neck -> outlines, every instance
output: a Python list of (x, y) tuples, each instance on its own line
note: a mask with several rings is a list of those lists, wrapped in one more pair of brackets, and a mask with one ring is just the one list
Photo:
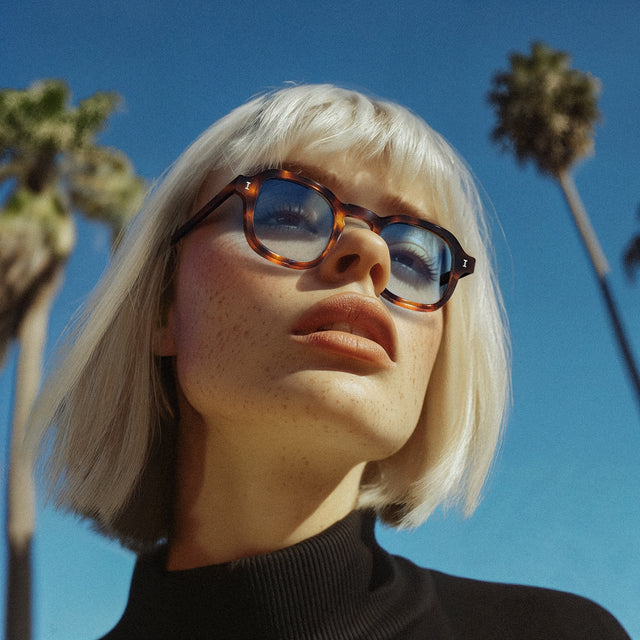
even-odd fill
[(246, 446), (238, 447), (213, 435), (216, 431), (208, 427), (200, 420), (189, 420), (189, 426), (181, 424), (178, 450), (177, 487), (174, 509), (174, 527), (170, 537), (167, 567), (171, 571), (221, 563), (281, 549), (318, 534), (348, 514), (355, 507), (364, 463), (349, 465), (323, 462), (313, 465), (305, 455), (270, 455), (265, 450), (248, 457)]

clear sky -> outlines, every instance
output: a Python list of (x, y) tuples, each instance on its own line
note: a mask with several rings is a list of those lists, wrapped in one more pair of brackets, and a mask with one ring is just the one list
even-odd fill
[[(53, 3), (26, 0), (4, 4), (0, 18), (0, 87), (22, 88), (39, 77), (65, 78), (78, 100), (98, 90), (114, 90), (123, 95), (127, 106), (113, 118), (101, 141), (125, 150), (141, 174), (153, 181), (207, 125), (256, 93), (287, 82), (330, 82), (366, 90), (410, 107), (450, 140), (472, 167), (497, 212), (492, 221), (499, 271), (514, 340), (514, 404), (503, 449), (485, 500), (470, 521), (454, 514), (437, 516), (412, 533), (379, 532), (383, 544), (425, 566), (475, 578), (542, 585), (584, 594), (611, 609), (635, 639), (640, 639), (640, 410), (623, 367), (593, 273), (557, 186), (530, 167), (520, 169), (511, 156), (501, 155), (488, 140), (494, 117), (485, 97), (493, 72), (506, 66), (508, 52), (527, 49), (536, 38), (573, 54), (574, 66), (600, 77), (603, 87), (595, 156), (577, 167), (575, 179), (612, 267), (611, 282), (636, 354), (640, 357), (640, 277), (634, 285), (623, 276), (621, 254), (640, 224), (635, 212), (640, 202), (640, 5), (637, 0), (500, 1), (496, 0), (310, 2), (171, 0), (69, 0)], [(90, 640), (107, 631), (118, 620), (126, 600), (133, 557), (71, 518), (41, 507), (35, 544), (35, 639)], [(106, 265), (109, 235), (97, 225), (80, 224), (79, 241), (51, 319), (50, 348)], [(0, 428), (8, 432), (16, 350), (0, 375)], [(8, 437), (0, 439), (0, 465), (6, 469)], [(0, 557), (0, 589), (4, 583), (5, 554)], [(4, 489), (0, 513), (4, 517)]]

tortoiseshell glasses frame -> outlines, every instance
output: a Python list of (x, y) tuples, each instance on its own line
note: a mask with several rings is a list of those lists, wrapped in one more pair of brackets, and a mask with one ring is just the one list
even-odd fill
[[(382, 237), (390, 248), (391, 261), (397, 260), (400, 270), (404, 269), (408, 260), (409, 278), (401, 277), (395, 278), (400, 287), (411, 288), (412, 284), (404, 285), (405, 279), (422, 280), (421, 285), (427, 286), (429, 278), (413, 266), (417, 261), (421, 270), (431, 269), (422, 257), (416, 255), (412, 234), (419, 235), (423, 243), (418, 249), (425, 254), (433, 250), (432, 244), (437, 243), (441, 254), (446, 253), (445, 271), (432, 276), (432, 281), (437, 277), (438, 300), (426, 302), (414, 301), (385, 289), (381, 296), (398, 306), (413, 310), (427, 312), (440, 308), (451, 298), (459, 279), (474, 272), (475, 258), (466, 253), (452, 233), (436, 224), (408, 215), (401, 214), (382, 217), (367, 209), (356, 205), (343, 203), (327, 188), (320, 183), (288, 170), (270, 169), (251, 176), (239, 175), (193, 215), (189, 220), (173, 233), (170, 241), (173, 246), (205, 220), (213, 212), (236, 193), (244, 202), (243, 223), (244, 233), (248, 243), (254, 251), (271, 262), (292, 269), (309, 269), (319, 264), (339, 239), (345, 226), (345, 219), (349, 217), (362, 221), (374, 232)], [(269, 210), (264, 223), (268, 229), (276, 229), (281, 233), (288, 233), (292, 228), (305, 242), (307, 238), (322, 240), (322, 250), (310, 260), (293, 259), (273, 251), (262, 242), (256, 232), (254, 221), (256, 206), (261, 189), (265, 183), (274, 180), (295, 184), (315, 192), (330, 209), (332, 218), (329, 228), (327, 220), (322, 232), (317, 230), (316, 219), (319, 213), (315, 210), (306, 218), (296, 217), (294, 227), (287, 216), (298, 215), (298, 210), (307, 207), (307, 198), (296, 195), (293, 203), (283, 202), (284, 207), (276, 211), (277, 216), (272, 218)], [(399, 229), (403, 230), (402, 242), (394, 242), (393, 232), (388, 231), (390, 227), (400, 233)], [(432, 262), (443, 259), (429, 254), (428, 258)], [(404, 250), (404, 245), (411, 245), (411, 252)], [(279, 219), (280, 214), (286, 218), (283, 223)], [(392, 250), (397, 251), (396, 246), (400, 246), (400, 252), (396, 254)], [(267, 209), (274, 204), (260, 205)], [(326, 218), (324, 209), (321, 214)], [(295, 211), (290, 207), (295, 204)], [(434, 240), (431, 234), (439, 240)]]

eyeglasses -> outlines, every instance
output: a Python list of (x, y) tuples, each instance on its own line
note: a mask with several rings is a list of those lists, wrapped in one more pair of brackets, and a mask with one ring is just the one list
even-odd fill
[(332, 192), (319, 183), (287, 170), (270, 169), (251, 177), (239, 176), (225, 187), (171, 236), (171, 245), (176, 244), (233, 195), (238, 194), (244, 202), (243, 224), (246, 241), (257, 253), (273, 263), (294, 269), (308, 269), (318, 265), (339, 240), (348, 216), (362, 221), (386, 242), (389, 252), (391, 269), (386, 289), (381, 293), (382, 297), (399, 306), (418, 311), (433, 311), (443, 306), (451, 296), (459, 279), (474, 272), (475, 259), (465, 252), (453, 234), (438, 225), (407, 215), (393, 215), (382, 217), (360, 206), (342, 203)]

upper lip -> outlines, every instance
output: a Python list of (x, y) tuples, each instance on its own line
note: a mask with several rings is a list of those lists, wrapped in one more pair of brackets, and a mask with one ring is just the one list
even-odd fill
[(375, 298), (356, 293), (345, 293), (334, 295), (317, 302), (302, 314), (293, 327), (292, 332), (298, 335), (307, 335), (318, 331), (335, 330), (362, 336), (375, 342), (382, 346), (391, 360), (395, 362), (396, 342), (396, 332), (394, 323), (388, 310)]

